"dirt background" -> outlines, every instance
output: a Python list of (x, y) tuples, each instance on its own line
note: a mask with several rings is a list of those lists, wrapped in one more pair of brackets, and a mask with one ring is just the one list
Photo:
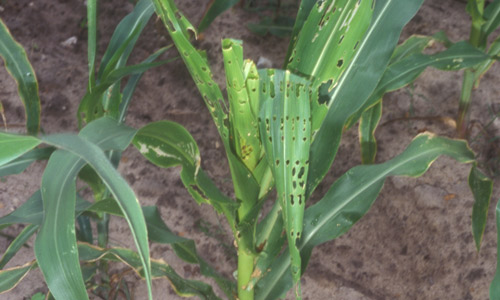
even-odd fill
[[(477, 253), (472, 239), (470, 218), (473, 199), (466, 182), (470, 166), (460, 165), (448, 158), (439, 158), (422, 178), (390, 178), (369, 213), (344, 236), (316, 248), (303, 279), (304, 299), (378, 300), (391, 299), (488, 299), (488, 290), (496, 265), (496, 244), (494, 220), (494, 205), (499, 197), (499, 187), (496, 183), (481, 252)], [(79, 101), (85, 92), (87, 77), (86, 31), (82, 26), (86, 12), (84, 1), (68, 0), (11, 1), (2, 0), (0, 15), (15, 37), (26, 49), (38, 77), (42, 102), (42, 128), (47, 133), (77, 130), (75, 114)], [(119, 169), (135, 191), (143, 205), (157, 205), (166, 223), (172, 230), (195, 240), (200, 254), (229, 278), (236, 267), (235, 256), (225, 250), (232, 242), (229, 232), (222, 219), (206, 206), (198, 206), (185, 190), (179, 178), (179, 169), (162, 170), (145, 161), (134, 148), (125, 152)], [(183, 64), (179, 61), (146, 72), (138, 87), (126, 123), (137, 128), (153, 121), (168, 119), (181, 123), (192, 133), (200, 148), (203, 166), (223, 191), (230, 195), (232, 190), (225, 156), (209, 114)], [(421, 120), (397, 120), (407, 116), (456, 116), (462, 73), (427, 70), (411, 87), (385, 96), (382, 124), (376, 133), (379, 143), (378, 163), (399, 154), (417, 133), (426, 130), (453, 137), (454, 130), (433, 119)], [(198, 46), (206, 50), (217, 81), (222, 85), (224, 77), (220, 41), (223, 36), (244, 40), (245, 57), (258, 61), (261, 56), (269, 59), (274, 67), (281, 66), (288, 41), (271, 36), (259, 37), (248, 31), (245, 24), (258, 20), (258, 16), (236, 7), (218, 18), (205, 33)], [(500, 108), (500, 68), (497, 63), (484, 78), (479, 89), (473, 93), (472, 119), (486, 127), (489, 137), (477, 136), (472, 144), (490, 174), (496, 171), (498, 152), (494, 137), (500, 134), (500, 122), (493, 117)], [(414, 34), (433, 34), (443, 29), (453, 41), (467, 39), (470, 21), (465, 11), (465, 3), (454, 0), (428, 0), (403, 32), (402, 39)], [(9, 213), (21, 205), (39, 186), (44, 163), (37, 163), (21, 175), (11, 176), (0, 181), (0, 216)], [(313, 198), (318, 200), (327, 190), (333, 180), (360, 162), (357, 130), (353, 128), (346, 132), (332, 170)], [(103, 53), (116, 24), (134, 7), (126, 0), (100, 1), (99, 30), (99, 54)], [(15, 84), (2, 67), (0, 71), (0, 99), (4, 105), (8, 123), (17, 131), (24, 120), (23, 108), (17, 96)], [(0, 299), (27, 299), (37, 292), (47, 292), (40, 271), (34, 270), (14, 290), (2, 295)], [(139, 61), (168, 42), (156, 30), (154, 24), (149, 24), (134, 51), (133, 60)], [(199, 268), (179, 262), (168, 246), (151, 245), (151, 257), (167, 261), (183, 276), (200, 279)], [(126, 223), (114, 217), (111, 222), (111, 243), (117, 246), (134, 247)], [(195, 23), (199, 22), (206, 1), (183, 0), (178, 2), (190, 20)], [(166, 280), (154, 280), (155, 299), (178, 299)], [(17, 266), (33, 259), (33, 248), (24, 248), (6, 267)], [(127, 280), (137, 299), (146, 299), (145, 285), (130, 275)], [(0, 236), (0, 255), (8, 247), (9, 239)], [(199, 226), (201, 219), (214, 235), (210, 237), (203, 233)], [(77, 38), (76, 44), (63, 47), (62, 42), (73, 36)], [(14, 236), (23, 226), (15, 226), (3, 232)], [(476, 126), (473, 137), (480, 133)]]

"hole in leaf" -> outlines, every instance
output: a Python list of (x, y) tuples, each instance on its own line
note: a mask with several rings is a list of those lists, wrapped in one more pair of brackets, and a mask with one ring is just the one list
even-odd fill
[(273, 143), (272, 142), (272, 138), (273, 137), (269, 136), (269, 142)]
[(357, 41), (353, 49), (354, 50), (356, 50), (359, 44), (359, 41)]
[(299, 201), (299, 205), (302, 205), (302, 195), (298, 195)]
[(295, 190), (297, 185), (296, 181), (292, 181), (293, 190), (294, 188)]
[(292, 207), (294, 204), (294, 196), (292, 195), (290, 195), (290, 199)]
[(338, 60), (337, 65), (338, 68), (341, 68), (343, 64), (343, 59), (339, 59), (341, 60)]
[(302, 166), (298, 174), (298, 178), (301, 179), (305, 172), (305, 168), (303, 167)]
[(286, 165), (288, 166), (290, 164), (290, 160), (286, 160)]
[(299, 165), (300, 161), (298, 160), (296, 160), (296, 165)]
[(280, 161), (278, 160), (276, 160), (276, 166), (279, 166)]
[(344, 35), (342, 35), (338, 43), (339, 44), (341, 44), (344, 38)]

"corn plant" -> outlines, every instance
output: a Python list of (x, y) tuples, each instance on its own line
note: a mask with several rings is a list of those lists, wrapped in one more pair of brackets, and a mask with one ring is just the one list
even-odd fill
[[(383, 0), (301, 1), (283, 69), (257, 69), (255, 62), (244, 60), (242, 41), (228, 39), (222, 41), (226, 78), (227, 100), (213, 78), (206, 56), (189, 42), (197, 31), (170, 0), (140, 0), (128, 23), (112, 41), (97, 73), (95, 62), (96, 1), (89, 1), (89, 81), (87, 92), (80, 105), (78, 117), (82, 128), (78, 134), (37, 135), (39, 114), (26, 104), (28, 136), (0, 132), (0, 169), (21, 172), (35, 160), (50, 157), (41, 182), (41, 189), (13, 213), (0, 218), (2, 228), (17, 223), (31, 224), (12, 242), (4, 257), (11, 257), (28, 238), (38, 231), (35, 246), (36, 260), (26, 265), (0, 271), (0, 291), (12, 289), (33, 267), (41, 269), (52, 295), (57, 299), (87, 299), (88, 270), (106, 262), (123, 261), (146, 280), (151, 300), (151, 278), (167, 277), (178, 294), (206, 299), (218, 299), (210, 285), (182, 278), (168, 264), (149, 258), (148, 241), (169, 244), (183, 261), (199, 265), (203, 275), (213, 278), (228, 299), (277, 299), (293, 288), (295, 298), (301, 298), (300, 278), (304, 272), (314, 247), (344, 234), (368, 211), (389, 176), (421, 176), (440, 155), (447, 155), (462, 163), (474, 163), (474, 155), (465, 142), (425, 133), (418, 135), (401, 154), (381, 164), (356, 166), (336, 180), (318, 203), (307, 205), (310, 197), (329, 169), (336, 155), (344, 129), (370, 100), (397, 56), (402, 60), (407, 57), (405, 47), (394, 50), (403, 26), (413, 17), (424, 0)], [(164, 23), (212, 116), (225, 149), (234, 187), (234, 199), (220, 191), (201, 166), (201, 155), (195, 141), (183, 127), (171, 121), (157, 121), (137, 130), (123, 125), (125, 112), (139, 75), (153, 65), (157, 52), (140, 66), (126, 67), (126, 60), (142, 28), (138, 10), (143, 9), (151, 12), (152, 5)], [(193, 241), (173, 234), (163, 222), (156, 207), (141, 207), (132, 190), (115, 169), (120, 153), (131, 143), (151, 162), (162, 167), (182, 166), (181, 181), (198, 204), (211, 206), (226, 218), (238, 251), (236, 282), (221, 276), (198, 255)], [(27, 82), (36, 87), (36, 79), (23, 51), (2, 25), (1, 52), (7, 67), (18, 81), (21, 97)], [(106, 217), (108, 213), (125, 218), (130, 226), (138, 251), (107, 246)], [(100, 227), (97, 245), (91, 245), (88, 234), (83, 234), (84, 242), (76, 240), (75, 221), (80, 231), (88, 225), (87, 217), (97, 218)], [(473, 55), (452, 62), (457, 69), (490, 58), (465, 44)], [(89, 202), (81, 198), (74, 187), (78, 176), (91, 187), (96, 201)], [(17, 76), (11, 63), (29, 68), (31, 76)], [(117, 78), (121, 74), (134, 74), (123, 91)], [(271, 211), (262, 216), (262, 206), (270, 200), (273, 204)], [(489, 193), (480, 180), (472, 191)], [(39, 102), (34, 95), (21, 98), (38, 106)], [(51, 147), (35, 148), (42, 143)]]
[[(369, 100), (372, 94), (383, 93), (393, 87), (387, 81), (378, 87), (384, 75), (400, 76), (389, 68), (398, 61), (400, 73), (409, 70), (415, 76), (412, 64), (417, 57), (423, 66), (433, 65), (447, 69), (459, 69), (487, 60), (488, 56), (466, 43), (459, 44), (439, 56), (412, 56), (411, 64), (404, 59), (414, 54), (408, 44), (393, 52), (400, 31), (421, 5), (421, 1), (302, 1), (300, 6), (283, 70), (271, 69), (258, 70), (252, 61), (244, 60), (241, 41), (227, 39), (222, 42), (226, 75), (227, 103), (217, 84), (213, 81), (209, 66), (204, 56), (189, 43), (190, 32), (196, 35), (196, 30), (170, 0), (154, 0), (156, 8), (195, 82), (213, 118), (225, 148), (232, 176), (236, 201), (215, 197), (213, 190), (202, 183), (206, 175), (200, 167), (198, 152), (181, 151), (183, 142), (176, 144), (165, 135), (171, 123), (160, 122), (149, 125), (139, 131), (134, 140), (135, 146), (152, 162), (163, 167), (183, 165), (181, 178), (192, 195), (200, 203), (212, 204), (218, 212), (224, 214), (232, 230), (238, 251), (237, 283), (238, 299), (276, 299), (292, 287), (297, 298), (301, 296), (300, 281), (313, 247), (343, 234), (365, 214), (375, 199), (387, 176), (394, 175), (420, 176), (440, 154), (446, 154), (462, 162), (472, 162), (474, 156), (463, 141), (441, 138), (429, 133), (419, 135), (401, 155), (383, 164), (355, 167), (335, 182), (325, 196), (317, 204), (305, 209), (307, 200), (328, 170), (336, 154), (344, 127)], [(278, 191), (273, 209), (259, 222), (259, 213), (273, 186)], [(288, 250), (281, 252), (285, 244)]]
[[(173, 235), (160, 218), (156, 208), (140, 206), (133, 191), (116, 170), (122, 151), (129, 145), (136, 131), (122, 124), (136, 86), (144, 71), (172, 60), (156, 60), (167, 48), (160, 49), (138, 65), (127, 65), (128, 58), (141, 32), (155, 11), (152, 2), (145, 0), (139, 1), (132, 12), (122, 20), (116, 29), (104, 54), (98, 72), (96, 63), (97, 25), (97, 4), (95, 0), (87, 2), (89, 77), (87, 91), (80, 104), (78, 116), (82, 128), (78, 135), (66, 134), (38, 135), (40, 128), (40, 103), (35, 73), (29, 62), (25, 51), (12, 37), (4, 23), (0, 21), (0, 53), (8, 70), (18, 84), (19, 95), (25, 107), (27, 135), (0, 134), (0, 176), (20, 173), (37, 160), (49, 159), (41, 181), (41, 188), (20, 207), (10, 214), (0, 218), (0, 228), (5, 228), (17, 223), (27, 224), (23, 231), (14, 239), (0, 260), (0, 293), (12, 289), (31, 269), (40, 268), (50, 291), (46, 297), (60, 299), (88, 299), (87, 291), (113, 299), (122, 287), (110, 285), (105, 279), (98, 282), (94, 281), (97, 268), (105, 274), (108, 262), (122, 261), (146, 279), (151, 299), (151, 278), (168, 277), (179, 294), (191, 295), (197, 294), (213, 296), (212, 288), (205, 284), (181, 278), (172, 268), (163, 262), (150, 259), (148, 240), (171, 244), (181, 257), (191, 263), (196, 262), (202, 266), (202, 273), (214, 277), (224, 285), (224, 280), (205, 262), (197, 255), (192, 241)], [(108, 243), (108, 223), (110, 214), (126, 218), (138, 251), (111, 247)], [(36, 260), (22, 266), (4, 269), (10, 260), (34, 233), (36, 237), (34, 249)], [(76, 190), (77, 177), (87, 183), (94, 195), (94, 202), (85, 201)], [(93, 238), (91, 220), (97, 223), (97, 239)], [(122, 90), (121, 80), (128, 76), (128, 81)], [(42, 143), (50, 147), (36, 147)]]

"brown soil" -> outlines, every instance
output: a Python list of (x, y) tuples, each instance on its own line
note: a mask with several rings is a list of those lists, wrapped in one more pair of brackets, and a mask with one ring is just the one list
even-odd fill
[[(470, 218), (473, 199), (466, 182), (469, 166), (460, 165), (448, 158), (440, 158), (422, 178), (391, 178), (387, 182), (371, 211), (345, 235), (336, 240), (316, 247), (303, 280), (304, 299), (378, 300), (389, 299), (488, 299), (488, 290), (496, 265), (496, 235), (493, 207), (499, 197), (499, 187), (496, 183), (481, 252), (477, 253), (472, 239)], [(38, 77), (42, 102), (42, 128), (47, 133), (77, 130), (75, 114), (79, 101), (85, 92), (87, 77), (86, 31), (80, 26), (87, 13), (83, 1), (72, 0), (2, 1), (0, 15), (15, 37), (26, 49)], [(128, 125), (138, 128), (152, 121), (168, 119), (181, 123), (192, 133), (200, 148), (203, 166), (225, 193), (232, 194), (230, 176), (216, 130), (198, 93), (182, 62), (176, 61), (146, 73), (139, 85), (127, 121)], [(230, 277), (235, 268), (235, 256), (227, 253), (224, 246), (233, 244), (227, 226), (223, 225), (224, 234), (208, 238), (197, 226), (203, 219), (214, 232), (223, 220), (206, 206), (198, 206), (185, 190), (179, 178), (179, 169), (160, 169), (145, 161), (134, 148), (125, 152), (119, 169), (133, 188), (143, 205), (157, 205), (167, 225), (175, 231), (195, 240), (201, 255), (226, 276)], [(417, 116), (455, 116), (460, 91), (461, 73), (427, 70), (412, 87), (387, 95), (384, 100), (384, 116), (376, 135), (379, 142), (378, 163), (399, 154), (417, 133), (427, 130), (453, 137), (452, 129), (433, 119), (392, 121), (413, 114)], [(248, 31), (244, 25), (258, 17), (238, 7), (217, 18), (198, 43), (199, 48), (206, 49), (217, 81), (222, 85), (224, 77), (220, 44), (222, 36), (244, 40), (246, 57), (256, 60), (262, 56), (271, 60), (274, 67), (280, 67), (288, 41), (271, 36), (259, 37)], [(431, 34), (443, 29), (454, 42), (467, 38), (469, 19), (465, 12), (465, 4), (455, 0), (429, 1), (405, 29), (402, 39), (414, 34)], [(9, 177), (0, 182), (0, 216), (9, 213), (21, 205), (39, 186), (44, 163), (32, 165), (24, 174)], [(500, 103), (500, 68), (497, 63), (484, 78), (479, 89), (473, 93), (472, 120), (485, 125), (493, 119), (491, 110), (498, 110)], [(334, 179), (360, 162), (356, 128), (346, 132), (331, 173), (318, 189), (315, 199), (319, 199)], [(127, 0), (100, 1), (99, 34), (100, 38), (99, 49), (102, 54), (116, 25), (133, 7)], [(14, 127), (24, 121), (23, 108), (17, 96), (15, 84), (2, 67), (0, 71), (0, 99), (4, 105), (8, 122)], [(38, 291), (47, 292), (40, 271), (34, 270), (14, 290), (2, 295), (0, 299), (27, 299)], [(166, 260), (183, 276), (210, 281), (201, 277), (198, 268), (181, 262), (168, 246), (152, 245), (151, 254), (153, 258)], [(139, 61), (168, 41), (157, 33), (154, 24), (149, 24), (139, 42), (134, 54), (135, 61)], [(472, 145), (491, 172), (495, 170), (496, 144), (479, 137)], [(114, 217), (111, 222), (112, 245), (134, 247), (126, 223)], [(166, 280), (155, 280), (154, 285), (155, 299), (178, 299)], [(199, 1), (179, 1), (189, 19), (197, 23), (202, 12)], [(20, 265), (33, 259), (33, 248), (23, 248), (7, 267)], [(132, 275), (127, 280), (137, 299), (145, 299), (145, 285)], [(491, 138), (498, 135), (500, 123), (496, 119), (486, 128)], [(65, 47), (60, 43), (73, 36), (79, 41), (73, 46)], [(13, 236), (21, 231), (22, 226), (14, 226), (4, 232)], [(9, 241), (0, 236), (0, 254), (7, 248)]]

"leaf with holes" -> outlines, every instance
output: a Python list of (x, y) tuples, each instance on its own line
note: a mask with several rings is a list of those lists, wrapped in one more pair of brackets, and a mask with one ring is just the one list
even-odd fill
[(340, 77), (350, 63), (370, 23), (374, 2), (373, 0), (344, 0), (338, 1), (329, 0), (325, 1), (318, 1), (311, 10), (302, 28), (298, 34), (298, 38), (287, 63), (287, 69), (294, 73), (314, 78), (314, 86), (318, 86), (322, 83), (327, 82), (329, 91), (334, 88)]
[[(416, 137), (403, 153), (384, 163), (373, 165), (365, 165), (354, 167), (334, 182), (324, 197), (317, 203), (307, 209), (305, 213), (302, 237), (297, 246), (301, 252), (303, 260), (303, 268), (305, 268), (314, 247), (325, 242), (336, 238), (348, 231), (361, 217), (367, 213), (381, 189), (387, 177), (392, 176), (406, 176), (417, 177), (422, 175), (439, 156), (444, 155), (450, 156), (461, 163), (469, 163), (474, 161), (474, 154), (467, 145), (465, 141), (442, 138), (429, 133), (424, 133)], [(282, 255), (269, 267), (270, 272), (264, 273), (256, 287), (256, 299), (275, 299), (282, 296), (293, 284), (289, 271), (291, 265), (288, 251), (284, 251)]]
[(311, 137), (310, 100), (310, 82), (303, 78), (292, 74), (288, 71), (268, 69), (260, 72), (261, 82), (260, 88), (262, 104), (260, 116), (260, 129), (262, 137), (262, 143), (265, 147), (267, 160), (272, 167), (278, 197), (283, 213), (284, 224), (287, 232), (287, 238), (291, 255), (292, 274), (294, 281), (297, 285), (296, 295), (300, 296), (301, 259), (296, 244), (301, 237), (305, 204), (305, 190), (307, 179), (309, 159), (309, 149)]

